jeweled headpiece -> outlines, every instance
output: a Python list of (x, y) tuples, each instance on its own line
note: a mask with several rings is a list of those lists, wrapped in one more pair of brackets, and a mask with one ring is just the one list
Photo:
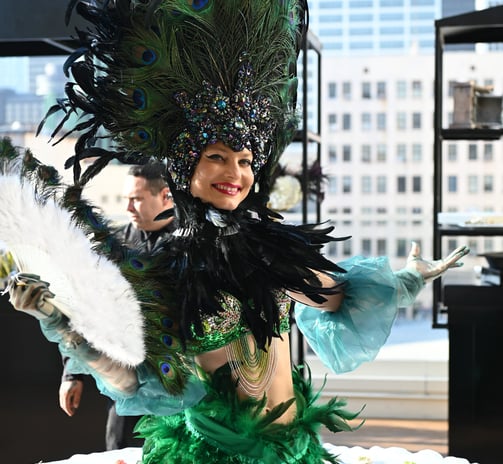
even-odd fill
[[(167, 159), (174, 186), (181, 191), (188, 191), (190, 177), (204, 147), (219, 140), (238, 152), (245, 147), (253, 151), (253, 171), (257, 174), (265, 164), (274, 165), (293, 135), (296, 121), (294, 106), (297, 82), (295, 72), (301, 35), (304, 31), (305, 0), (99, 0), (93, 3), (77, 2), (76, 11), (95, 26), (78, 33), (83, 46), (69, 59), (67, 66), (75, 80), (66, 86), (67, 99), (50, 109), (49, 115), (61, 108), (66, 112), (64, 123), (74, 112), (85, 118), (73, 129), (80, 132), (73, 163), (76, 180), (81, 180), (79, 160), (88, 157), (98, 157), (85, 179), (95, 174), (113, 157), (125, 162), (139, 163), (150, 158)], [(112, 142), (110, 149), (97, 148), (97, 138), (109, 138)]]

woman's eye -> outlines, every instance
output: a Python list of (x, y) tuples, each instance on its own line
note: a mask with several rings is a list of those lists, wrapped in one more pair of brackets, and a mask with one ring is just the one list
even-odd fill
[(248, 159), (242, 159), (241, 161), (240, 159), (240, 164), (244, 166), (251, 166), (252, 164), (252, 160)]
[(206, 156), (208, 157), (207, 158), (214, 160), (221, 160), (224, 158), (219, 154), (210, 154)]

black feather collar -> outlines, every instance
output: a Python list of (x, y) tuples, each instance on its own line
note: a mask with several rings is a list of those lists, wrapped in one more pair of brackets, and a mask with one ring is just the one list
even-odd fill
[(265, 207), (262, 195), (253, 193), (234, 211), (219, 210), (187, 194), (177, 192), (176, 203), (176, 229), (163, 248), (165, 263), (169, 263), (170, 280), (175, 283), (174, 292), (180, 312), (180, 324), (182, 340), (189, 339), (194, 331), (201, 336), (203, 318), (221, 311), (218, 292), (225, 291), (238, 298), (242, 305), (243, 317), (256, 339), (259, 346), (264, 348), (273, 337), (279, 336), (279, 311), (274, 294), (279, 290), (289, 290), (306, 294), (315, 302), (323, 302), (325, 295), (339, 292), (338, 288), (321, 288), (315, 272), (345, 272), (319, 252), (325, 243), (346, 238), (333, 238), (328, 235), (334, 228), (317, 225), (288, 225), (280, 221), (281, 216)]

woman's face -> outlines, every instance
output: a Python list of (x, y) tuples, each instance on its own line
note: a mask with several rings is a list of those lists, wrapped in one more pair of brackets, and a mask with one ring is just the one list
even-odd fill
[(252, 162), (252, 153), (247, 149), (238, 152), (234, 151), (221, 142), (217, 142), (208, 146), (202, 151), (200, 159), (191, 178), (190, 191), (193, 197), (200, 198), (203, 202), (210, 203), (216, 208), (226, 210), (234, 210), (246, 198), (254, 182), (254, 177), (251, 166)]

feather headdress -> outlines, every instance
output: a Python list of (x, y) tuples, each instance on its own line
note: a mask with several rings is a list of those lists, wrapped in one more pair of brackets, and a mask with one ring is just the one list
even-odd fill
[[(235, 150), (250, 149), (254, 156), (253, 167), (256, 177), (264, 164), (269, 165), (263, 172), (271, 172), (286, 145), (291, 141), (296, 126), (295, 101), (297, 82), (295, 75), (297, 56), (305, 26), (306, 6), (303, 0), (161, 0), (140, 1), (132, 0), (102, 1), (90, 3), (71, 1), (70, 9), (76, 4), (77, 12), (96, 27), (78, 31), (82, 46), (67, 62), (66, 69), (71, 71), (74, 80), (66, 85), (67, 97), (49, 110), (48, 115), (63, 109), (67, 115), (53, 133), (54, 137), (74, 112), (84, 119), (70, 131), (81, 132), (74, 156), (67, 164), (73, 165), (76, 181), (80, 178), (80, 161), (87, 157), (99, 157), (85, 178), (95, 174), (112, 158), (137, 163), (152, 157), (167, 159), (173, 183), (178, 190), (187, 191), (190, 176), (203, 148), (219, 139)], [(113, 148), (108, 151), (96, 147), (98, 136), (113, 139)]]
[[(154, 158), (167, 160), (168, 177), (175, 204), (177, 230), (169, 240), (160, 245), (158, 254), (145, 259), (145, 267), (158, 267), (165, 281), (144, 279), (145, 288), (152, 288), (164, 298), (165, 308), (144, 311), (146, 321), (147, 357), (163, 376), (173, 374), (173, 359), (183, 365), (185, 342), (195, 335), (201, 335), (205, 319), (221, 311), (221, 291), (232, 294), (242, 304), (240, 315), (262, 349), (266, 349), (272, 338), (280, 335), (279, 309), (276, 300), (277, 290), (290, 290), (308, 295), (315, 303), (324, 301), (323, 295), (337, 293), (339, 288), (322, 288), (318, 272), (343, 271), (320, 254), (322, 245), (335, 239), (329, 236), (332, 227), (282, 225), (281, 217), (266, 207), (272, 174), (284, 149), (292, 140), (296, 127), (296, 62), (306, 25), (307, 6), (304, 0), (99, 0), (91, 2), (72, 0), (68, 14), (75, 8), (92, 26), (78, 32), (81, 48), (67, 60), (66, 68), (74, 80), (66, 85), (66, 98), (49, 110), (48, 117), (61, 110), (66, 113), (52, 135), (57, 136), (76, 113), (82, 120), (62, 135), (79, 133), (74, 156), (67, 161), (67, 166), (73, 166), (76, 186), (80, 188), (114, 158), (127, 163), (142, 163)], [(189, 182), (203, 148), (219, 140), (237, 151), (247, 148), (254, 154), (252, 166), (257, 186), (235, 211), (221, 211), (191, 196)], [(87, 157), (96, 159), (82, 174), (80, 162)], [(99, 138), (110, 138), (111, 148), (103, 149)], [(173, 337), (174, 331), (181, 337), (177, 341)]]

